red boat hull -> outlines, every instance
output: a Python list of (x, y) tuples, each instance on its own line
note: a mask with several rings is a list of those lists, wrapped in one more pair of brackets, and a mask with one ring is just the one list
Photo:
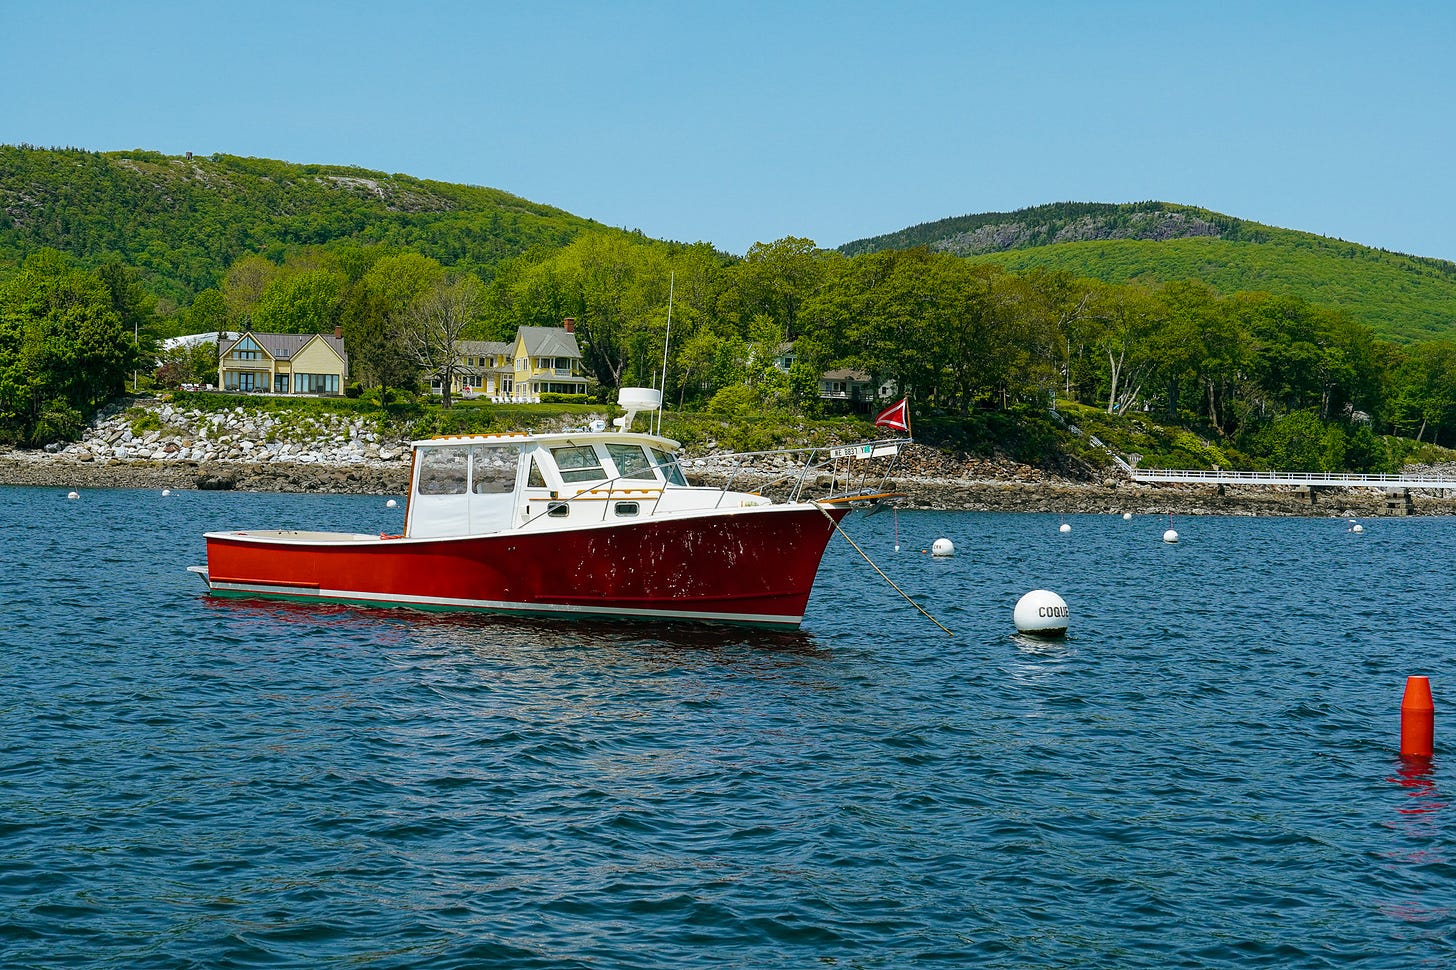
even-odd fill
[(426, 539), (326, 536), (304, 533), (208, 533), (208, 585), (217, 594), (514, 612), (693, 619), (789, 627), (800, 624), (826, 544), (846, 510), (797, 505), (727, 510), (557, 531), (520, 531), (479, 536)]

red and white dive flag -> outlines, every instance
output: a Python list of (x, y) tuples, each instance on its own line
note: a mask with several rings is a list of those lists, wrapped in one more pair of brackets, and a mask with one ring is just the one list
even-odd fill
[(910, 420), (908, 410), (908, 397), (881, 412), (875, 419), (875, 427), (882, 427), (910, 433)]

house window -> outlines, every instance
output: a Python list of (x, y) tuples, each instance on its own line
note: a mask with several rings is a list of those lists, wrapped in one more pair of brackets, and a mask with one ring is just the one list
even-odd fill
[(267, 389), (269, 385), (269, 374), (265, 371), (229, 371), (224, 372), (224, 390), (248, 392)]
[(339, 374), (322, 374), (294, 373), (294, 393), (339, 394)]
[(251, 336), (243, 339), (231, 349), (228, 356), (240, 360), (256, 360), (261, 359), (261, 349), (257, 343), (253, 341)]

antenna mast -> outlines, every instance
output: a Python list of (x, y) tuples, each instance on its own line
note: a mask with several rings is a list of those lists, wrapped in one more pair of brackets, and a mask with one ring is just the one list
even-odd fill
[(658, 408), (656, 433), (661, 434), (662, 413), (665, 408), (666, 398), (666, 377), (668, 361), (668, 351), (670, 339), (671, 323), (675, 285), (675, 270), (670, 274), (669, 308), (668, 307), (660, 392), (662, 396), (662, 401)]

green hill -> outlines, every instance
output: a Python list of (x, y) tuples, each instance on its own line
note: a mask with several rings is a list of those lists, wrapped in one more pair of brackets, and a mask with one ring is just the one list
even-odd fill
[(446, 263), (488, 272), (499, 261), (538, 246), (559, 247), (597, 223), (490, 188), (449, 184), (343, 166), (305, 165), (225, 155), (202, 157), (169, 156), (147, 151), (97, 153), (73, 149), (53, 150), (0, 145), (0, 263), (16, 262), (39, 247), (53, 247), (92, 264), (113, 256), (139, 269), (148, 288), (181, 304), (218, 281), (223, 269), (248, 252), (275, 255), (291, 247), (347, 242), (392, 244), (412, 248)]
[(1060, 203), (1005, 213), (984, 213), (930, 222), (893, 233), (845, 244), (839, 250), (847, 255), (920, 246), (995, 263), (1016, 271), (1037, 267), (1063, 270), (1115, 283), (1201, 279), (1224, 293), (1254, 290), (1299, 297), (1345, 311), (1383, 338), (1404, 343), (1456, 335), (1456, 263), (1405, 255), (1302, 232), (1268, 226), (1201, 209), (1158, 202), (1128, 204)]

